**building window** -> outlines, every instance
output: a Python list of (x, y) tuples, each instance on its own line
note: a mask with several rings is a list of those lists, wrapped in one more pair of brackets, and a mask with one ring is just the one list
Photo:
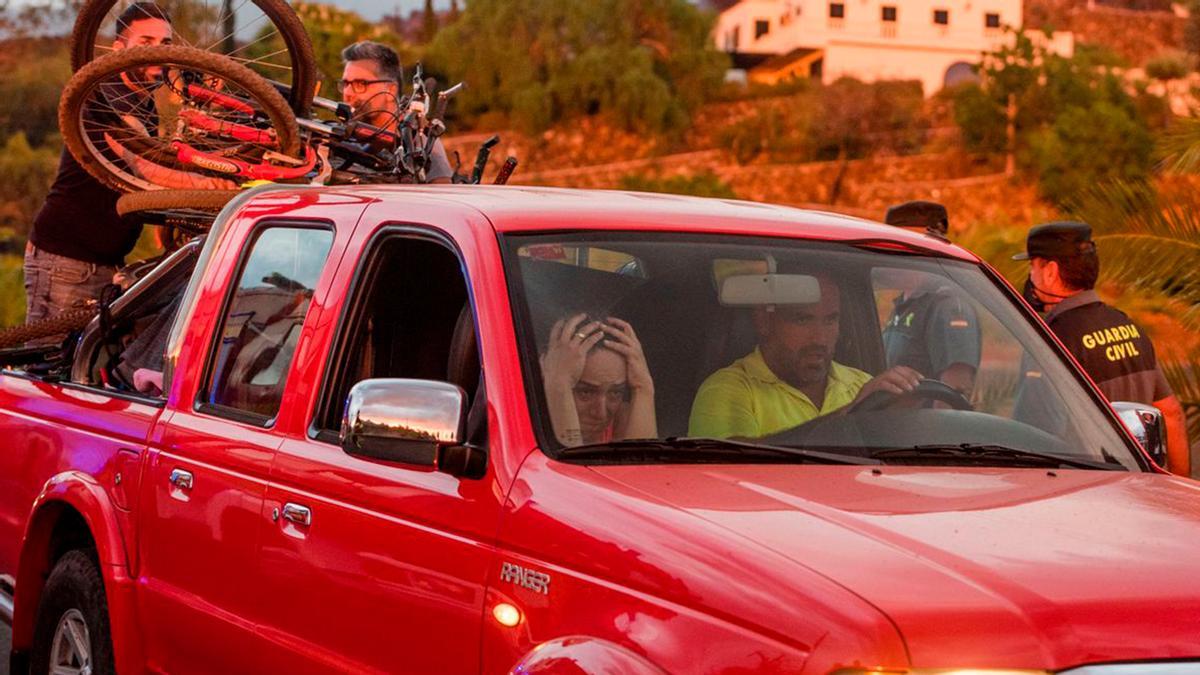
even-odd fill
[(985, 16), (985, 27), (989, 29), (999, 29), (1001, 26), (1001, 21), (999, 13), (987, 13)]
[(726, 45), (726, 52), (737, 52), (739, 47), (740, 27), (736, 26), (727, 34)]
[(939, 9), (933, 11), (933, 21), (935, 25), (946, 26), (949, 24), (949, 10)]
[(882, 21), (884, 22), (893, 23), (897, 21), (897, 8), (894, 6), (882, 6)]
[(829, 18), (834, 19), (845, 19), (845, 3), (829, 3)]
[(770, 28), (770, 24), (768, 20), (755, 20), (755, 38), (756, 40), (769, 33)]

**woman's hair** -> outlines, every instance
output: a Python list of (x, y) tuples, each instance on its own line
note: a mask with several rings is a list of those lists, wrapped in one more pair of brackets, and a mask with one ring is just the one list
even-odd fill
[[(545, 353), (548, 346), (552, 329), (557, 322), (566, 320), (580, 313), (586, 314), (580, 325), (585, 325), (592, 322), (606, 322), (610, 318), (607, 313), (593, 308), (580, 308), (571, 310), (555, 315), (544, 325), (537, 328), (536, 333), (539, 353)], [(595, 351), (604, 343), (604, 339), (600, 339), (593, 347), (591, 351)]]

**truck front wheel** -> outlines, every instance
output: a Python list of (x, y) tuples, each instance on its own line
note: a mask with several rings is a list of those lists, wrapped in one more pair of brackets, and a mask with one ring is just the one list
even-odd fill
[(109, 618), (102, 577), (94, 558), (85, 551), (75, 550), (63, 555), (53, 569), (47, 581), (37, 613), (30, 671), (37, 675), (45, 674), (76, 673), (83, 675), (111, 675), (114, 670)]

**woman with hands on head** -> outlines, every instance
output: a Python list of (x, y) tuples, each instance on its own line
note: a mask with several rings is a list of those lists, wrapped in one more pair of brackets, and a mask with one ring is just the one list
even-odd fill
[(552, 327), (548, 342), (540, 360), (551, 421), (558, 441), (568, 447), (618, 440), (657, 437), (653, 382), (640, 343), (630, 323), (614, 317), (596, 319), (583, 312), (559, 320)]

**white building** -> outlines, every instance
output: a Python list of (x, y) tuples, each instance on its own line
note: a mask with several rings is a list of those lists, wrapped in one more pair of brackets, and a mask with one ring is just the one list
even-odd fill
[[(721, 11), (715, 34), (717, 46), (732, 55), (735, 68), (745, 70), (752, 81), (773, 82), (794, 77), (814, 77), (829, 82), (846, 75), (865, 81), (885, 79), (921, 80), (927, 96), (947, 85), (972, 76), (970, 66), (979, 62), (982, 53), (1000, 47), (1006, 39), (1004, 27), (1023, 25), (1023, 0), (749, 0), (741, 0)], [(1055, 33), (1049, 46), (1054, 52), (1069, 56), (1074, 50), (1073, 34)]]

